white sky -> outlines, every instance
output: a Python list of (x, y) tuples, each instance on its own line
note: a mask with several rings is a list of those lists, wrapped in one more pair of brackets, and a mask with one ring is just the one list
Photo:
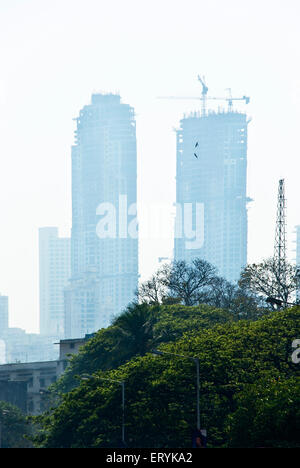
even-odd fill
[[(123, 101), (135, 107), (137, 123), (139, 186), (139, 203), (162, 203), (171, 206), (175, 198), (175, 134), (172, 129), (177, 126), (184, 112), (199, 109), (200, 101), (158, 100), (157, 96), (200, 96), (201, 90), (196, 75), (205, 75), (210, 95), (226, 95), (226, 88), (231, 88), (233, 96), (250, 95), (251, 101), (247, 108), (238, 103), (253, 119), (249, 126), (248, 167), (248, 195), (254, 199), (249, 210), (249, 261), (259, 260), (272, 254), (273, 249), (278, 178), (286, 179), (289, 249), (292, 258), (294, 224), (300, 224), (299, 194), (300, 154), (299, 124), (300, 110), (300, 0), (179, 0), (0, 0), (0, 212), (1, 218), (0, 241), (0, 292), (10, 297), (10, 325), (24, 328), (29, 331), (38, 331), (38, 228), (42, 226), (59, 226), (61, 235), (69, 235), (71, 223), (70, 147), (73, 142), (74, 121), (83, 105), (90, 103), (91, 92), (120, 92)], [(170, 229), (169, 239), (140, 242), (140, 271), (143, 279), (156, 269), (158, 256), (170, 256), (173, 245)]]

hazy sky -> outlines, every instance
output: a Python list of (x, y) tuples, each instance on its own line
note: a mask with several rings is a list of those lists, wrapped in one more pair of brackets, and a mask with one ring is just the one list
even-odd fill
[[(279, 178), (285, 178), (286, 186), (288, 223), (287, 228), (291, 260), (293, 256), (294, 224), (300, 224), (300, 128), (300, 0), (184, 0), (4, 0), (0, 0), (0, 142), (0, 201), (1, 213), (0, 248), (0, 292), (10, 298), (11, 326), (18, 326), (30, 331), (38, 331), (38, 228), (42, 226), (58, 226), (62, 235), (69, 235), (71, 222), (70, 148), (73, 142), (74, 119), (82, 107), (89, 103), (92, 92), (119, 92), (123, 101), (136, 109), (138, 149), (139, 205), (160, 203), (171, 207), (175, 199), (175, 129), (184, 112), (200, 109), (200, 101), (158, 100), (157, 96), (200, 96), (201, 88), (196, 75), (205, 75), (210, 95), (226, 96), (226, 88), (231, 88), (233, 96), (250, 95), (250, 105), (237, 104), (236, 108), (247, 111), (252, 120), (249, 126), (248, 165), (248, 195), (254, 199), (249, 208), (249, 261), (258, 260), (273, 253), (277, 187)], [(156, 268), (158, 257), (170, 255), (173, 247), (170, 228), (169, 239), (140, 242), (140, 272), (144, 279)]]

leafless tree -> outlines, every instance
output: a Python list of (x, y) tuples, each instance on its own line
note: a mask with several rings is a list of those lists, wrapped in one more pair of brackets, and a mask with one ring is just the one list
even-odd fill
[(167, 295), (166, 287), (162, 283), (160, 277), (160, 273), (158, 272), (152, 276), (149, 280), (141, 284), (138, 290), (137, 294), (139, 302), (145, 302), (149, 304), (158, 304), (162, 303)]
[(285, 307), (290, 303), (295, 302), (295, 294), (299, 286), (299, 272), (298, 267), (287, 262), (280, 263), (280, 269), (277, 262), (274, 258), (270, 258), (258, 264), (248, 264), (241, 275), (239, 283), (240, 287), (244, 288), (257, 295), (262, 296), (267, 299), (273, 309), (279, 306)]
[(235, 299), (238, 292), (238, 286), (232, 283), (221, 277), (215, 277), (210, 285), (203, 291), (202, 295), (199, 299), (204, 303), (219, 308), (230, 309)]
[(160, 280), (165, 288), (167, 289), (170, 297), (180, 298), (183, 303), (188, 306), (191, 306), (199, 303), (204, 289), (213, 283), (213, 281), (216, 277), (216, 269), (211, 264), (204, 260), (200, 259), (196, 259), (189, 263), (183, 260), (179, 261), (175, 261), (170, 264), (164, 265), (160, 271)]

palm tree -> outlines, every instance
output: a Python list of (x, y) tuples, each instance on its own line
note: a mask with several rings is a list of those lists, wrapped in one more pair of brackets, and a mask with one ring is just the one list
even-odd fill
[(151, 349), (153, 342), (153, 327), (156, 321), (156, 316), (157, 308), (145, 303), (140, 304), (136, 303), (133, 303), (128, 305), (124, 312), (113, 320), (112, 324), (118, 336), (118, 348), (120, 355), (125, 359), (127, 355), (129, 360), (134, 355), (144, 355)]

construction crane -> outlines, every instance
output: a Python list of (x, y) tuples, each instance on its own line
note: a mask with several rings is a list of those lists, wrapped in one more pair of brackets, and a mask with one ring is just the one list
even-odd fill
[(233, 105), (233, 101), (236, 100), (244, 100), (246, 105), (247, 104), (250, 102), (250, 97), (246, 96), (245, 96), (238, 98), (233, 98), (231, 94), (231, 90), (232, 89), (228, 88), (229, 96), (226, 98), (214, 98), (217, 99), (224, 99), (228, 101), (228, 111), (231, 112), (232, 112)]
[(228, 102), (228, 112), (232, 112), (233, 106), (233, 101), (244, 101), (247, 105), (250, 101), (250, 97), (246, 96), (238, 97), (232, 97), (230, 88), (227, 88), (230, 94), (226, 97), (214, 97), (208, 96), (208, 88), (205, 81), (204, 77), (198, 75), (198, 79), (202, 86), (202, 97), (185, 97), (171, 96), (157, 97), (160, 99), (183, 99), (202, 100), (202, 116), (205, 116), (207, 111), (207, 100), (224, 100)]
[(200, 75), (198, 75), (198, 79), (200, 82), (202, 86), (202, 115), (206, 115), (206, 104), (207, 98), (208, 88), (205, 82), (205, 78), (203, 77), (202, 79)]

